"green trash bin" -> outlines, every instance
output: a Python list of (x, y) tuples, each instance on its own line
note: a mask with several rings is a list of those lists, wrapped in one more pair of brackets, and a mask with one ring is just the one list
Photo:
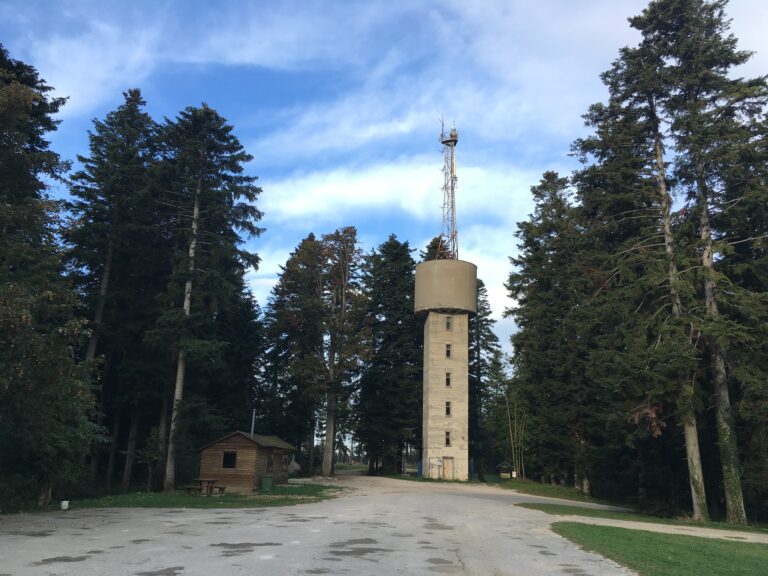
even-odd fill
[(270, 492), (272, 488), (272, 483), (273, 477), (270, 475), (263, 475), (261, 478), (261, 492)]

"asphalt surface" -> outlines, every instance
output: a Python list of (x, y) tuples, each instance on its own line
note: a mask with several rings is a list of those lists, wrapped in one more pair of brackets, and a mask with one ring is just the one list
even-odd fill
[(287, 507), (237, 510), (145, 509), (100, 509), (0, 516), (0, 576), (55, 575), (92, 575), (173, 576), (335, 574), (383, 576), (391, 574), (464, 574), (482, 576), (535, 575), (616, 575), (633, 573), (596, 554), (586, 552), (548, 530), (552, 516), (514, 506), (517, 502), (542, 500), (497, 488), (471, 485), (421, 483), (379, 478), (345, 477), (336, 482), (351, 488), (339, 498), (319, 503)]

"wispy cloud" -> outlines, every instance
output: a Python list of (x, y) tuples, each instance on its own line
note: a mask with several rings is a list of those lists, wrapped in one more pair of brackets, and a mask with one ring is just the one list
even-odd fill
[(57, 95), (69, 97), (69, 103), (61, 110), (64, 117), (91, 113), (108, 95), (112, 97), (128, 87), (140, 85), (154, 71), (156, 52), (162, 29), (162, 23), (158, 21), (138, 27), (125, 27), (117, 23), (93, 19), (86, 22), (86, 30), (76, 35), (57, 33), (45, 38), (37, 37), (32, 40), (28, 48), (32, 58), (49, 84), (55, 88)]
[[(128, 87), (150, 85), (179, 64), (195, 70), (235, 70), (246, 77), (267, 69), (294, 78), (307, 70), (324, 89), (316, 94), (309, 85), (304, 94), (260, 111), (259, 94), (253, 97), (252, 117), (269, 113), (269, 119), (256, 127), (244, 117), (229, 117), (249, 152), (255, 155), (265, 192), (260, 200), (268, 232), (252, 246), (263, 256), (262, 268), (248, 277), (262, 304), (291, 250), (310, 229), (322, 234), (340, 225), (365, 223), (359, 232), (367, 250), (382, 242), (393, 227), (418, 248), (439, 225), (441, 181), (437, 118), (442, 114), (460, 130), (458, 208), (462, 257), (478, 262), (497, 318), (508, 303), (503, 283), (510, 268), (507, 257), (515, 252), (514, 224), (530, 212), (529, 188), (546, 168), (567, 173), (574, 165), (566, 156), (570, 142), (585, 133), (580, 116), (590, 104), (606, 97), (598, 74), (609, 67), (621, 46), (637, 42), (625, 19), (643, 10), (648, 0), (548, 0), (544, 2), (490, 0), (427, 2), (289, 0), (285, 2), (215, 2), (176, 0), (117, 3), (89, 0), (42, 3), (13, 0), (0, 5), (0, 35), (14, 57), (33, 63), (58, 94), (71, 97), (63, 112), (69, 125), (81, 122), (83, 135), (90, 119)], [(762, 50), (768, 3), (751, 0), (731, 0), (727, 8), (742, 49)], [(741, 72), (753, 76), (768, 72), (768, 50), (763, 50)], [(507, 336), (512, 324), (506, 320), (498, 329)], [(180, 110), (190, 100), (169, 102)], [(230, 97), (242, 102), (246, 95), (238, 92)], [(193, 103), (208, 98), (195, 92)]]

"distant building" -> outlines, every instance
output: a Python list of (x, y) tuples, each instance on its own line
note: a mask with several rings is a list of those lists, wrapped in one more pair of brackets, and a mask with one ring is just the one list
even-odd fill
[(262, 476), (271, 475), (274, 483), (287, 483), (289, 458), (295, 447), (275, 436), (253, 435), (238, 430), (201, 448), (200, 478), (215, 480), (217, 486), (226, 486), (226, 493), (249, 493), (259, 488)]

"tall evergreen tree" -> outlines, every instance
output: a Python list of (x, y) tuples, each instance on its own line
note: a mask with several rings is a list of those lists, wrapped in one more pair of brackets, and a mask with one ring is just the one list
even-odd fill
[(58, 126), (53, 117), (64, 103), (64, 99), (50, 97), (51, 89), (31, 66), (11, 58), (0, 44), (0, 506), (5, 510), (22, 505), (36, 493), (39, 507), (46, 507), (55, 487), (67, 483), (76, 484), (95, 430), (86, 417), (92, 406), (89, 366), (76, 364), (73, 352), (84, 332), (83, 323), (74, 315), (76, 302), (72, 288), (62, 277), (63, 267), (55, 236), (59, 206), (47, 197), (45, 179), (59, 179), (66, 167), (44, 137)]
[(177, 348), (176, 373), (168, 436), (164, 489), (171, 490), (175, 483), (175, 444), (180, 404), (182, 400), (189, 357), (195, 357), (199, 360), (221, 352), (223, 342), (211, 340), (203, 328), (215, 315), (217, 307), (228, 297), (241, 291), (246, 268), (258, 266), (258, 256), (240, 247), (243, 237), (260, 235), (261, 230), (256, 224), (262, 215), (254, 203), (261, 190), (255, 184), (256, 178), (244, 174), (244, 164), (252, 160), (232, 132), (234, 128), (206, 104), (198, 108), (188, 107), (173, 121), (167, 121), (163, 129), (163, 162), (167, 196), (175, 208), (175, 242), (177, 249), (175, 268), (169, 287), (169, 297), (175, 306), (159, 320), (162, 327), (172, 327)]
[(257, 389), (257, 412), (260, 424), (276, 432), (281, 432), (286, 439), (298, 446), (306, 441), (306, 464), (310, 473), (314, 468), (314, 449), (318, 412), (322, 401), (325, 382), (324, 347), (325, 311), (324, 292), (325, 251), (321, 242), (313, 234), (309, 234), (290, 255), (272, 292), (266, 317), (267, 350), (265, 367)]
[(356, 437), (364, 444), (369, 460), (369, 473), (376, 473), (376, 463), (381, 459), (383, 472), (394, 474), (405, 439), (410, 438), (411, 431), (420, 429), (420, 396), (422, 369), (422, 325), (413, 315), (413, 305), (415, 265), (408, 242), (401, 242), (393, 234), (367, 257), (364, 270), (365, 289), (368, 299), (368, 311), (370, 330), (370, 358), (364, 368), (356, 401), (357, 417)]
[(362, 300), (359, 283), (359, 272), (362, 254), (357, 245), (357, 230), (353, 227), (346, 227), (323, 236), (322, 241), (325, 253), (326, 331), (325, 344), (326, 400), (325, 439), (322, 472), (325, 477), (332, 474), (335, 442), (339, 428), (339, 408), (347, 404), (351, 391), (351, 380), (358, 374), (363, 342), (360, 333), (362, 317)]
[(510, 274), (507, 284), (510, 296), (517, 304), (505, 312), (514, 319), (519, 329), (512, 337), (515, 373), (521, 385), (521, 393), (530, 410), (531, 437), (529, 467), (542, 476), (558, 481), (569, 476), (574, 466), (577, 448), (586, 437), (582, 393), (586, 391), (580, 378), (583, 368), (573, 348), (577, 336), (569, 323), (569, 317), (577, 296), (571, 285), (576, 233), (569, 197), (569, 181), (553, 172), (546, 172), (539, 185), (531, 188), (536, 207), (529, 221), (518, 223), (519, 255), (511, 260), (517, 269)]
[(495, 323), (488, 298), (487, 289), (482, 280), (477, 280), (477, 314), (469, 319), (469, 432), (470, 455), (476, 467), (479, 479), (484, 482), (484, 461), (485, 427), (483, 423), (485, 411), (484, 406), (488, 398), (489, 379), (493, 376), (493, 363), (498, 361), (501, 350), (498, 338), (493, 330)]
[[(675, 174), (680, 185), (694, 205), (697, 216), (701, 270), (700, 278), (706, 318), (699, 326), (709, 358), (709, 368), (715, 399), (719, 453), (722, 470), (728, 522), (745, 524), (746, 516), (743, 502), (739, 456), (728, 382), (726, 350), (748, 343), (751, 338), (738, 324), (728, 322), (721, 312), (724, 303), (721, 287), (724, 279), (715, 266), (716, 243), (719, 237), (717, 218), (723, 207), (724, 192), (733, 173), (732, 162), (750, 139), (750, 121), (763, 112), (768, 95), (765, 78), (747, 80), (729, 78), (729, 71), (750, 59), (750, 53), (737, 50), (737, 40), (730, 32), (724, 10), (727, 0), (663, 0), (652, 3), (641, 15), (629, 20), (643, 35), (642, 46), (653, 45), (663, 58), (663, 64), (657, 72), (666, 84), (668, 94), (661, 102), (669, 120), (670, 131), (676, 150)], [(748, 173), (751, 167), (745, 166), (739, 172)]]
[[(144, 110), (145, 103), (138, 88), (124, 92), (124, 103), (102, 121), (94, 119), (94, 129), (89, 135), (89, 156), (77, 156), (83, 167), (72, 176), (71, 194), (76, 199), (68, 205), (73, 218), (65, 235), (71, 246), (69, 257), (74, 269), (74, 275), (87, 305), (87, 314), (91, 319), (91, 333), (84, 355), (85, 362), (93, 362), (99, 350), (103, 358), (97, 421), (101, 423), (106, 411), (114, 435), (105, 482), (111, 487), (121, 421), (127, 414), (131, 423), (123, 477), (125, 488), (130, 483), (137, 430), (141, 416), (141, 398), (152, 394), (158, 370), (162, 371), (162, 361), (143, 342), (144, 332), (150, 328), (159, 312), (157, 298), (168, 280), (170, 248), (160, 229), (160, 209), (152, 183), (152, 171), (156, 162), (155, 123)], [(99, 453), (97, 449), (92, 456), (92, 479), (98, 471)]]

